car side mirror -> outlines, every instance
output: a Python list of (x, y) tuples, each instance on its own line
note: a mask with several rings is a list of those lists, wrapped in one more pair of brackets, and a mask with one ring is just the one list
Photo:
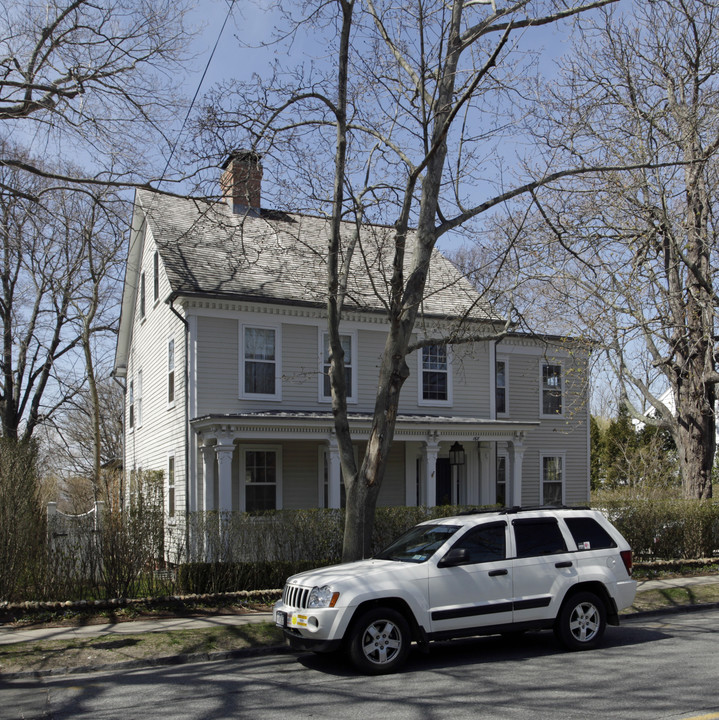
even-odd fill
[(470, 558), (469, 551), (465, 548), (453, 548), (439, 561), (438, 566), (439, 568), (459, 566), (470, 563)]

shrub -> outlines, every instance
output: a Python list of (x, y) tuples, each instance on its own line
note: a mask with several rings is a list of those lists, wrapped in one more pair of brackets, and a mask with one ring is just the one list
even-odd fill
[[(194, 551), (198, 561), (181, 565), (178, 569), (178, 592), (199, 594), (282, 588), (288, 576), (310, 569), (341, 562), (344, 519), (344, 511), (328, 509), (274, 511), (260, 514), (240, 514), (194, 513), (191, 518), (191, 535), (199, 539)], [(431, 508), (398, 506), (376, 508), (371, 554), (377, 553), (414, 525), (430, 518), (451, 515), (464, 508), (447, 506)], [(199, 561), (205, 549), (215, 559), (211, 562)]]
[(239, 590), (268, 590), (282, 588), (287, 577), (298, 572), (311, 569), (317, 566), (311, 562), (261, 561), (259, 562), (224, 562), (206, 563), (202, 562), (188, 563), (179, 566), (177, 572), (177, 589), (180, 594), (209, 594), (235, 592)]
[(593, 501), (594, 506), (604, 511), (630, 544), (637, 559), (681, 559), (711, 557), (714, 551), (719, 549), (719, 504), (700, 500), (681, 499), (660, 494), (649, 496), (629, 494), (625, 492), (604, 492), (595, 494)]
[(39, 484), (36, 466), (37, 450), (33, 442), (21, 443), (11, 439), (0, 437), (0, 600), (11, 600), (25, 597), (34, 592), (43, 575), (46, 545), (45, 518), (39, 499)]

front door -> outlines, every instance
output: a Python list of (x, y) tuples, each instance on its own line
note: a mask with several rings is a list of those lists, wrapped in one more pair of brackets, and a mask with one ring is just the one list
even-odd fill
[(452, 505), (451, 468), (448, 458), (438, 458), (436, 461), (436, 506)]

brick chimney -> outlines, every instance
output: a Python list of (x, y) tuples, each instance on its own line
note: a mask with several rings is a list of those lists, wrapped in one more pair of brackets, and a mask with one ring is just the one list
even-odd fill
[(237, 150), (232, 152), (222, 166), (224, 171), (221, 177), (220, 182), (223, 198), (230, 206), (234, 213), (248, 213), (258, 214), (260, 209), (261, 195), (261, 184), (263, 171), (260, 155), (249, 150)]

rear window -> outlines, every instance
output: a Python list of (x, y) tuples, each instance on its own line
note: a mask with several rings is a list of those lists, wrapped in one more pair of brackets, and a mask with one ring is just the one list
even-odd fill
[(617, 547), (617, 544), (607, 531), (594, 519), (589, 517), (578, 517), (574, 518), (566, 518), (565, 521), (576, 543), (579, 550), (603, 549), (613, 548)]
[(517, 519), (513, 521), (518, 558), (548, 555), (567, 552), (566, 543), (555, 518), (537, 518), (533, 519)]

